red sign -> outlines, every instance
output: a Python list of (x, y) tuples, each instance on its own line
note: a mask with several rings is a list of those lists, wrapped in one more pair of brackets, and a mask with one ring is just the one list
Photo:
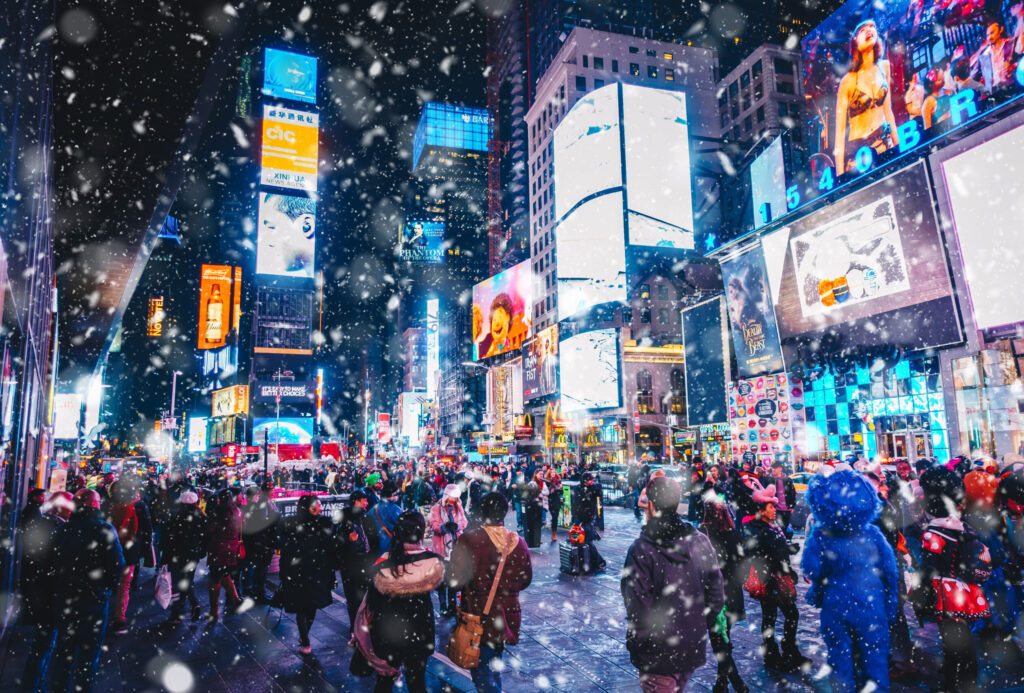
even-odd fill
[(377, 418), (377, 432), (378, 444), (385, 445), (391, 441), (390, 415), (386, 413), (378, 413)]
[(640, 427), (640, 415), (638, 411), (635, 411), (633, 416), (634, 426), (634, 433), (639, 433)]

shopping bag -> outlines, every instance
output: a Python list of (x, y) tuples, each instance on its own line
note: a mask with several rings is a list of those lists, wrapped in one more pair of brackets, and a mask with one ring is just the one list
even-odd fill
[(157, 573), (155, 583), (155, 599), (162, 609), (167, 609), (171, 603), (173, 594), (171, 576), (167, 565), (162, 565)]

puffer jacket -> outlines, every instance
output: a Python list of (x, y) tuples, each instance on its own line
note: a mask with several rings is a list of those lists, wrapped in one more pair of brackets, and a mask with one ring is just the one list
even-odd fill
[(396, 566), (388, 554), (383, 554), (375, 565), (366, 604), (371, 616), (370, 636), (375, 653), (396, 667), (405, 662), (428, 658), (435, 650), (435, 625), (431, 594), (440, 584), (444, 576), (444, 564), (439, 556), (416, 545), (407, 545), (408, 555), (397, 567), (397, 576), (391, 569)]

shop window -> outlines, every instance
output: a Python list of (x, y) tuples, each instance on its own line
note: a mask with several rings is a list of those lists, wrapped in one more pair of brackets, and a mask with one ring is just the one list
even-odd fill
[(653, 383), (651, 374), (648, 370), (644, 369), (637, 374), (637, 411), (641, 414), (645, 414), (654, 413), (653, 388)]

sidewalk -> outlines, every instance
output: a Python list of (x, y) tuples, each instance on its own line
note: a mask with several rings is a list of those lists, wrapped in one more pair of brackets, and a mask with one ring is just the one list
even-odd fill
[[(208, 626), (205, 620), (172, 628), (164, 624), (167, 615), (152, 600), (153, 571), (146, 570), (141, 589), (133, 595), (130, 611), (134, 626), (127, 636), (108, 635), (95, 690), (134, 692), (189, 689), (175, 686), (184, 670), (170, 665), (181, 662), (196, 680), (191, 690), (207, 692), (372, 691), (374, 680), (354, 678), (348, 671), (352, 650), (347, 647), (349, 619), (339, 587), (333, 605), (319, 612), (311, 633), (313, 656), (303, 659), (297, 652), (298, 635), (293, 616), (285, 614), (278, 625), (264, 625), (265, 606)], [(548, 542), (532, 552), (535, 582), (522, 594), (523, 624), (521, 643), (506, 651), (503, 680), (506, 691), (564, 690), (569, 691), (638, 691), (638, 679), (625, 648), (625, 615), (619, 590), (618, 569), (639, 529), (630, 512), (610, 507), (606, 513), (607, 530), (598, 548), (609, 562), (609, 573), (576, 579), (559, 573), (557, 545)], [(807, 585), (801, 585), (799, 642), (804, 653), (814, 661), (811, 676), (781, 675), (765, 671), (757, 651), (760, 641), (760, 609), (755, 601), (747, 600), (747, 619), (733, 627), (734, 656), (743, 677), (753, 691), (830, 691), (817, 611), (802, 601)], [(908, 607), (913, 636), (920, 649), (917, 677), (894, 684), (891, 690), (906, 693), (931, 690), (940, 682), (941, 651), (935, 626), (919, 630)], [(1022, 683), (1024, 667), (1018, 657), (998, 657), (995, 653), (982, 661), (983, 690), (1010, 690)], [(438, 653), (427, 666), (429, 691), (473, 691), (468, 675)], [(24, 638), (16, 632), (0, 664), (0, 691), (13, 690), (25, 657)], [(709, 692), (715, 680), (715, 664), (709, 648), (707, 664), (695, 673), (686, 691)], [(443, 653), (452, 621), (437, 620), (439, 651)], [(206, 578), (196, 588), (206, 608)]]

